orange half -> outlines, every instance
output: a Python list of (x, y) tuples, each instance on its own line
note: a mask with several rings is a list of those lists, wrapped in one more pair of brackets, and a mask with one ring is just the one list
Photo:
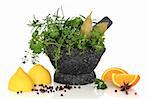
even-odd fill
[(119, 87), (123, 86), (125, 82), (126, 85), (127, 83), (132, 86), (136, 85), (140, 79), (140, 76), (139, 75), (127, 74), (112, 74), (112, 80), (113, 84)]
[(115, 74), (128, 74), (126, 71), (120, 68), (114, 67), (110, 68), (107, 69), (107, 71), (106, 69), (102, 75), (101, 79), (104, 81), (112, 81), (112, 76), (113, 72)]

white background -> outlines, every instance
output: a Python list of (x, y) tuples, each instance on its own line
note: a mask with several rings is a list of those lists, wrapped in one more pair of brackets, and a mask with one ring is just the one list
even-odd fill
[[(119, 67), (123, 68), (132, 74), (138, 74), (142, 77), (140, 81), (134, 88), (139, 94), (140, 99), (144, 99), (149, 93), (150, 85), (150, 70), (149, 65), (150, 57), (150, 27), (149, 29), (150, 23), (150, 4), (149, 0), (89, 0), (0, 0), (0, 97), (9, 97), (13, 94), (8, 92), (7, 88), (9, 79), (19, 66), (23, 67), (24, 71), (28, 71), (32, 66), (30, 63), (26, 65), (21, 65), (21, 59), (24, 55), (24, 50), (28, 48), (28, 42), (31, 37), (31, 32), (30, 34), (31, 29), (26, 25), (30, 22), (28, 21), (33, 19), (33, 15), (42, 20), (46, 15), (50, 13), (54, 13), (57, 9), (62, 6), (66, 17), (75, 16), (82, 14), (82, 15), (87, 16), (93, 10), (93, 16), (92, 14), (93, 19), (101, 20), (104, 16), (108, 16), (113, 21), (113, 25), (107, 30), (105, 44), (107, 49), (101, 60), (101, 61), (96, 69), (96, 73), (99, 78), (104, 70), (109, 67)], [(47, 56), (41, 55), (40, 59), (40, 63), (43, 64), (53, 75), (53, 69), (51, 65)], [(106, 95), (99, 98), (107, 98), (112, 96)], [(121, 97), (117, 99), (121, 99)]]

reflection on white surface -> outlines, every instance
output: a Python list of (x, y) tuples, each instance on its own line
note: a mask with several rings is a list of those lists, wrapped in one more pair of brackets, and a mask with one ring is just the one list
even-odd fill
[[(117, 88), (110, 84), (108, 84), (108, 88), (105, 90), (98, 90), (94, 89), (94, 84), (89, 84), (87, 85), (82, 85), (80, 89), (78, 88), (72, 88), (71, 90), (67, 90), (67, 92), (62, 91), (58, 91), (54, 93), (49, 93), (41, 94), (37, 95), (36, 93), (26, 93), (18, 94), (11, 92), (9, 92), (9, 97), (11, 97), (11, 99), (60, 99), (58, 98), (65, 99), (109, 99), (107, 98), (116, 99), (140, 99), (138, 95), (134, 95), (134, 91), (135, 92), (132, 88), (129, 92), (129, 95), (127, 95), (123, 92), (120, 92), (118, 88), (118, 92), (116, 93), (113, 91)], [(54, 83), (54, 86), (60, 85), (61, 84)], [(60, 96), (60, 94), (62, 94), (65, 96)]]
[[(94, 99), (98, 99), (102, 94), (103, 96), (102, 92), (101, 94), (97, 94), (94, 89), (94, 84), (90, 84), (86, 85), (82, 85), (80, 89), (79, 89), (77, 85), (77, 88), (72, 88), (71, 90), (67, 90), (67, 92), (63, 92), (62, 90), (62, 92), (60, 91), (55, 93), (52, 97), (52, 99), (54, 99), (59, 98), (61, 93), (63, 93), (64, 96), (62, 96), (66, 98), (64, 99), (69, 98), (67, 99), (74, 98), (83, 98), (81, 99), (87, 98), (85, 99), (89, 98), (90, 99), (94, 97)], [(55, 82), (54, 86), (60, 85), (56, 83)]]
[[(130, 89), (128, 92), (128, 95), (124, 94), (126, 93), (119, 90), (121, 89), (114, 87), (116, 86), (112, 85), (112, 83), (107, 83), (108, 87), (106, 90), (97, 90), (97, 93), (102, 92), (102, 91), (104, 92), (104, 96), (104, 97), (108, 97), (112, 99), (140, 99), (138, 93), (136, 96), (135, 93), (136, 91), (134, 89)], [(114, 91), (117, 90), (117, 92)]]
[(51, 97), (51, 95), (49, 94), (42, 94), (38, 95), (35, 93), (26, 93), (18, 94), (10, 92), (9, 91), (10, 96), (8, 96), (12, 98), (10, 99), (45, 99), (47, 97)]

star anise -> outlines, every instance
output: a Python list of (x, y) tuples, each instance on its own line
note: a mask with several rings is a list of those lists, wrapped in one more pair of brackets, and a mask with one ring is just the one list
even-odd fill
[(125, 91), (126, 93), (127, 95), (128, 93), (128, 89), (130, 89), (131, 85), (128, 84), (130, 83), (125, 83), (124, 81), (124, 86), (123, 84), (120, 88), (122, 89), (119, 91)]

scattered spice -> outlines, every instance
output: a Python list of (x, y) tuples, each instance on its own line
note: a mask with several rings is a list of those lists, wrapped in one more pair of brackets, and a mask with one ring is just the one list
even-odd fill
[(63, 96), (63, 94), (59, 95), (62, 96)]
[(24, 61), (21, 63), (25, 64), (27, 62)]
[(58, 88), (60, 87), (56, 86), (55, 90), (58, 91)]
[[(127, 95), (130, 93), (128, 91), (131, 87), (132, 86), (128, 84), (130, 83), (125, 83), (119, 88), (121, 88), (120, 91), (125, 92), (126, 96)], [(137, 95), (136, 91), (134, 94)], [(117, 92), (117, 90), (114, 91)]]
[[(78, 86), (74, 86), (74, 87), (68, 84), (63, 85), (65, 86), (59, 85), (61, 86), (56, 86), (55, 88), (52, 86), (45, 85), (41, 84), (38, 85), (34, 84), (34, 88), (30, 90), (33, 92), (36, 92), (37, 95), (41, 93), (52, 93), (58, 91), (67, 92), (66, 88), (67, 89), (70, 90), (72, 88), (79, 88), (80, 90), (81, 86), (76, 87)], [(22, 91), (18, 91), (17, 94), (22, 93), (24, 92)], [(60, 95), (60, 96), (64, 96), (62, 92)]]
[(40, 92), (43, 93), (46, 91), (44, 89), (40, 89)]
[(117, 90), (114, 91), (117, 92)]
[(39, 86), (43, 86), (43, 84), (39, 84)]
[(50, 89), (50, 92), (52, 92), (52, 89)]
[(64, 89), (64, 87), (60, 86), (59, 89), (60, 91)]
[(53, 86), (49, 86), (49, 89), (53, 89)]
[(78, 86), (79, 89), (82, 87)]
[[(54, 87), (53, 86), (49, 86), (41, 84), (38, 85), (39, 86), (43, 88), (37, 89), (39, 88), (35, 89), (37, 88), (31, 89), (31, 91), (35, 91), (37, 95), (41, 93), (45, 93), (45, 92), (49, 93), (52, 92), (50, 93), (57, 91), (59, 91), (64, 90), (62, 91), (67, 92), (66, 88), (67, 89), (69, 89), (69, 91), (72, 87), (71, 85), (67, 84), (63, 86), (55, 86), (57, 87), (53, 90)], [(128, 84), (130, 83), (124, 83), (124, 85), (120, 87), (121, 89), (119, 90), (123, 92), (124, 91), (127, 96), (129, 94), (128, 89), (130, 89), (131, 85)], [(24, 92), (22, 91), (17, 91), (17, 94)], [(119, 91), (116, 89), (113, 91), (117, 93)], [(134, 95), (137, 95), (137, 92), (134, 92)], [(34, 87), (38, 86), (37, 85), (35, 83)], [(82, 86), (78, 86), (79, 90), (81, 87)], [(77, 86), (75, 86), (72, 88), (77, 88)], [(60, 94), (60, 96), (65, 96), (62, 94)]]
[(125, 91), (126, 95), (130, 94), (128, 92), (128, 91)]
[(63, 87), (70, 90), (72, 87), (71, 85), (67, 84)]
[(47, 85), (44, 86), (47, 88)]
[(128, 82), (127, 85), (125, 82), (123, 86), (121, 86), (121, 91), (128, 91), (126, 90), (130, 89), (131, 85), (130, 86)]
[(38, 91), (38, 89), (34, 89), (34, 91)]

